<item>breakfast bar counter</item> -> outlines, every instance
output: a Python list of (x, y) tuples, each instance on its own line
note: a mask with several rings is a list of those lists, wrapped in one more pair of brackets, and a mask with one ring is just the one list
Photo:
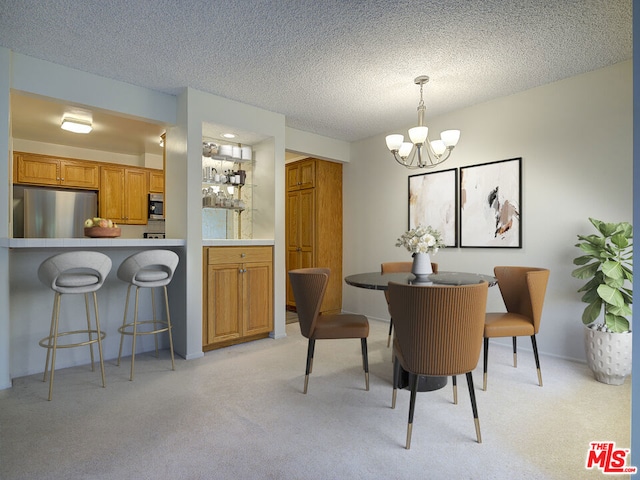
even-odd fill
[[(107, 335), (103, 342), (104, 356), (107, 361), (117, 357), (120, 337), (117, 329), (122, 324), (128, 284), (117, 277), (117, 270), (124, 260), (131, 255), (145, 250), (166, 249), (176, 252), (180, 260), (172, 281), (168, 288), (173, 330), (174, 347), (177, 354), (183, 355), (186, 348), (186, 243), (185, 239), (85, 238), (0, 238), (0, 248), (7, 252), (9, 275), (9, 316), (11, 378), (43, 372), (45, 353), (39, 345), (39, 340), (48, 336), (54, 295), (38, 278), (38, 267), (48, 258), (57, 254), (75, 251), (97, 251), (106, 255), (112, 260), (112, 267), (101, 289), (97, 292), (101, 327)], [(89, 363), (88, 349), (77, 348), (60, 351), (56, 363), (58, 369)], [(85, 307), (82, 295), (71, 295), (62, 302), (61, 313), (61, 323), (68, 317), (83, 316)], [(142, 292), (140, 298), (140, 315), (152, 319), (152, 306), (150, 292)], [(148, 335), (137, 342), (137, 353), (155, 349), (153, 335)], [(164, 318), (163, 295), (155, 295), (156, 310)], [(167, 339), (163, 339), (163, 347), (168, 345)]]

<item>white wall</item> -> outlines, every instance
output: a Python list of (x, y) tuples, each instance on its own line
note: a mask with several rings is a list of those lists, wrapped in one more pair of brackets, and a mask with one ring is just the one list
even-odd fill
[[(613, 66), (461, 110), (426, 122), (434, 139), (441, 130), (458, 127), (462, 132), (459, 144), (441, 170), (518, 157), (523, 158), (522, 213), (523, 249), (499, 249), (451, 248), (440, 251), (433, 259), (444, 270), (470, 271), (491, 274), (496, 264), (548, 267), (551, 272), (538, 342), (540, 352), (584, 361), (583, 332), (580, 318), (584, 305), (576, 291), (583, 283), (571, 277), (572, 259), (580, 253), (574, 246), (577, 234), (591, 233), (590, 217), (612, 222), (632, 220), (632, 61), (627, 61)], [(405, 249), (395, 247), (395, 240), (408, 226), (407, 199), (407, 176), (421, 172), (408, 170), (395, 163), (385, 145), (384, 134), (353, 144), (350, 163), (344, 166), (344, 275), (379, 270), (381, 261), (411, 260)], [(343, 290), (343, 309), (376, 318), (389, 319), (387, 308), (382, 293), (345, 286)], [(505, 310), (498, 289), (493, 287), (490, 291), (488, 309)], [(531, 349), (530, 341), (520, 341), (522, 349)]]

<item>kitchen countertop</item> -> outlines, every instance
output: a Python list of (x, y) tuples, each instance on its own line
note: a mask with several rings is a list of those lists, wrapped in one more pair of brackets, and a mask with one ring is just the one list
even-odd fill
[(180, 247), (185, 246), (186, 242), (184, 239), (148, 239), (126, 238), (2, 238), (0, 241), (0, 247), (17, 248), (76, 248), (119, 247)]
[(210, 246), (273, 246), (275, 242), (273, 239), (203, 239), (201, 244), (205, 247)]

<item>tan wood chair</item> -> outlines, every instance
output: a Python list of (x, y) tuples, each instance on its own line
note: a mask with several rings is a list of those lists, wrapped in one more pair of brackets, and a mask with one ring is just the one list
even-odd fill
[(304, 387), (304, 393), (307, 393), (309, 375), (312, 370), (315, 345), (315, 341), (319, 339), (336, 339), (359, 338), (361, 342), (363, 368), (365, 372), (366, 391), (369, 391), (369, 375), (367, 345), (367, 339), (369, 332), (369, 324), (366, 316), (355, 314), (320, 314), (320, 308), (328, 283), (330, 271), (325, 268), (308, 268), (293, 270), (288, 272), (296, 304), (301, 334), (308, 339), (308, 347)]
[(539, 330), (546, 289), (550, 272), (549, 269), (517, 266), (495, 266), (494, 274), (498, 280), (498, 284), (507, 312), (491, 312), (486, 314), (484, 333), (484, 349), (483, 390), (487, 391), (487, 373), (489, 342), (489, 338), (512, 337), (514, 367), (517, 367), (517, 336), (530, 336), (537, 370), (539, 386), (543, 386), (536, 340), (536, 335)]
[[(389, 286), (390, 302), (390, 310), (395, 322), (394, 356), (398, 359), (403, 369), (409, 372), (409, 383), (411, 390), (406, 444), (405, 448), (410, 448), (412, 430), (418, 381), (421, 376), (454, 376), (466, 374), (475, 426), (477, 442), (481, 444), (481, 435), (472, 372), (476, 368), (482, 346), (482, 337), (486, 308), (488, 284), (483, 282), (477, 284), (458, 286), (420, 286), (408, 285), (391, 282)], [(392, 409), (395, 405), (398, 382), (394, 373)]]
[[(386, 262), (381, 264), (381, 272), (382, 274), (386, 273), (411, 272), (413, 262)], [(393, 327), (393, 319), (391, 316), (390, 321), (388, 339), (387, 344), (389, 348), (391, 340)], [(438, 263), (431, 262), (432, 269), (433, 273), (438, 273)], [(389, 298), (388, 291), (384, 291), (385, 297), (388, 305), (389, 303)]]

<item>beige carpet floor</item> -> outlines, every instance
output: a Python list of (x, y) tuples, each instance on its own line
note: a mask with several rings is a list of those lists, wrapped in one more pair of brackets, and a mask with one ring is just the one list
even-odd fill
[(630, 448), (630, 379), (620, 388), (597, 383), (585, 365), (542, 355), (543, 388), (538, 386), (531, 352), (521, 351), (517, 370), (512, 367), (510, 347), (492, 343), (488, 392), (481, 391), (481, 366), (474, 372), (483, 443), (477, 444), (466, 383), (459, 377), (459, 405), (452, 404), (451, 386), (418, 394), (411, 450), (404, 450), (409, 392), (399, 391), (397, 409), (391, 410), (391, 352), (386, 347), (388, 323), (372, 321), (369, 341), (371, 389), (365, 392), (358, 340), (318, 341), (308, 395), (302, 394), (306, 345), (296, 322), (287, 325), (287, 339), (266, 339), (206, 353), (202, 359), (187, 361), (178, 358), (175, 372), (171, 371), (168, 352), (163, 351), (159, 360), (150, 354), (136, 356), (136, 380), (128, 381), (129, 361), (118, 367), (112, 359), (106, 364), (107, 388), (101, 388), (99, 373), (82, 366), (57, 371), (53, 401), (47, 402), (47, 386), (38, 375), (14, 379), (14, 387), (0, 392), (0, 478), (4, 480), (71, 479), (515, 479), (606, 479), (599, 470), (585, 470), (585, 461), (590, 441), (613, 441), (621, 448)]

